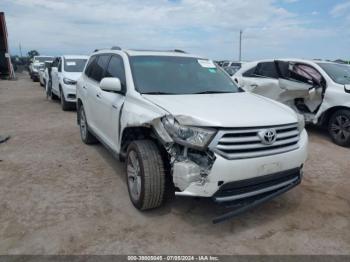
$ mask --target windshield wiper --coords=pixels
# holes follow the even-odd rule
[[[148,95],[174,95],[174,93],[169,93],[157,91],[153,91],[155,92],[146,92],[141,94]]]
[[[228,93],[232,93],[234,92],[226,91],[201,91],[203,92],[190,93],[193,94],[213,94]]]

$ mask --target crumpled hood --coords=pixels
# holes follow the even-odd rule
[[[297,116],[292,110],[283,105],[272,100],[248,93],[243,92],[241,93],[215,94],[179,95],[143,95],[143,97],[162,108],[177,119],[181,124],[188,125],[220,127],[249,127],[288,124],[297,122]]]

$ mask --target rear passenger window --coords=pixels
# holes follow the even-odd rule
[[[261,62],[263,63],[259,63],[256,68],[255,75],[264,76],[264,77],[273,78],[278,78],[278,75],[275,64],[274,62]]]
[[[125,72],[124,68],[123,59],[119,56],[118,56],[115,55],[111,57],[110,61],[106,70],[105,77],[115,77],[119,78],[122,86],[122,91],[125,91],[126,89],[126,83]]]
[[[242,74],[244,78],[245,77],[254,77],[255,73],[256,67],[254,67],[248,70]]]
[[[89,72],[89,77],[90,77],[95,80],[95,81],[100,82],[104,74],[110,55],[99,55],[101,56],[97,56],[96,61],[92,62],[91,67],[91,72]]]

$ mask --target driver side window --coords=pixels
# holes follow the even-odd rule
[[[58,64],[58,72],[62,72],[62,60],[60,57]]]
[[[121,57],[117,55],[113,55],[110,60],[108,65],[106,69],[105,76],[103,77],[114,77],[119,78],[120,82],[121,82],[122,92],[125,93],[126,89],[126,81],[124,65],[122,57]]]

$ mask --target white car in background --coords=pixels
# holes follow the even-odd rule
[[[247,91],[267,97],[283,103],[289,106],[299,113],[304,115],[306,122],[326,127],[333,141],[340,146],[350,146],[350,66],[326,61],[293,59],[282,59],[278,60],[268,60],[252,62],[244,64],[240,70],[233,77],[234,81],[242,88]]]
[[[51,94],[50,92],[52,98],[56,97],[60,98],[61,102],[62,110],[66,111],[75,107],[76,101],[76,83],[82,72],[89,57],[88,56],[74,55],[67,55],[56,58],[56,59],[51,70]]]
[[[99,140],[116,156],[126,160],[126,178],[130,199],[134,206],[141,210],[156,208],[164,202],[169,194],[181,196],[213,198],[216,202],[233,204],[238,202],[241,206],[229,213],[217,218],[214,222],[219,222],[284,193],[300,183],[307,154],[308,137],[304,127],[304,119],[286,106],[269,99],[245,92],[239,88],[225,72],[210,60],[176,50],[172,52],[124,50],[116,47],[111,49],[97,51],[92,54],[82,75],[77,84],[77,115],[82,141],[87,144],[91,144]]]
[[[45,87],[46,86],[47,78],[48,80],[47,70],[48,66],[53,62],[51,61],[45,61],[41,67],[39,69],[39,82],[41,86]]]
[[[33,60],[32,61],[29,66],[29,72],[30,76],[33,81],[38,81],[39,79],[39,72],[42,67],[43,69],[44,62],[47,61],[53,61],[54,57],[48,56],[34,56]]]

